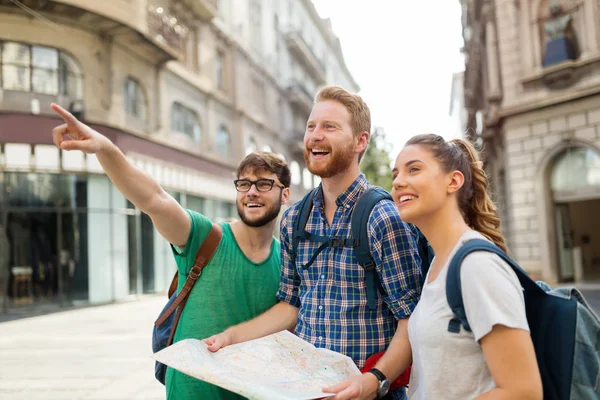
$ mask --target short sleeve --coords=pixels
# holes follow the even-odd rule
[[[466,315],[475,338],[478,341],[490,332],[495,325],[503,325],[507,327],[529,331],[525,310],[524,295],[519,281],[515,273],[510,266],[497,255],[486,252],[476,252],[469,255],[464,259],[461,269],[461,284]]]
[[[190,210],[186,210],[190,216],[191,226],[189,235],[183,250],[177,248],[171,244],[171,249],[180,273],[187,276],[195,261],[195,257],[201,245],[207,236],[212,226],[212,222],[205,216],[197,212]]]

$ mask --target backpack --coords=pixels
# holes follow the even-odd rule
[[[220,242],[222,235],[222,228],[217,224],[212,224],[210,231],[200,247],[196,255],[194,264],[189,273],[184,285],[179,293],[176,292],[178,284],[178,273],[175,273],[168,292],[169,300],[161,312],[154,324],[152,338],[152,348],[155,353],[171,345],[172,343],[179,319],[194,284],[201,275],[204,267],[208,264],[215,252]],[[157,361],[155,363],[155,376],[158,381],[164,385],[167,366]]]
[[[488,251],[496,254],[509,264],[516,273],[524,292],[526,314],[542,380],[544,396],[545,400],[594,399],[600,398],[600,320],[577,289],[573,288],[561,288],[552,290],[545,282],[535,282],[513,260],[494,244],[482,239],[472,239],[460,247],[450,262],[446,284],[447,300],[455,316],[449,323],[448,332],[459,333],[461,326],[468,331],[470,330],[463,304],[460,274],[461,263],[468,254],[477,251]]]
[[[368,219],[375,205],[382,200],[393,200],[390,194],[381,187],[371,186],[358,198],[351,216],[351,238],[341,238],[315,235],[306,231],[306,224],[313,206],[313,201],[317,188],[313,189],[299,202],[297,216],[293,222],[291,260],[295,263],[298,245],[300,240],[308,240],[321,243],[308,262],[301,267],[305,270],[312,265],[319,253],[328,247],[350,247],[354,248],[358,264],[364,269],[365,273],[367,301],[367,309],[376,310],[376,292],[380,293],[382,297],[387,295],[376,272],[374,259],[371,254],[368,235]],[[433,257],[433,250],[421,232],[411,226],[414,233],[418,233],[418,250],[421,260],[422,277],[426,276],[426,272]]]

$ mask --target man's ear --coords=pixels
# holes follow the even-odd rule
[[[370,138],[370,133],[366,131],[362,131],[356,138],[356,142],[355,151],[359,154],[363,153],[366,149],[368,145]]]
[[[447,190],[448,194],[451,194],[457,192],[464,184],[465,179],[463,174],[460,171],[456,170],[450,173],[449,176]]]
[[[283,188],[282,191],[281,199],[281,203],[282,205],[287,203],[289,201],[290,197],[290,189],[288,188]]]

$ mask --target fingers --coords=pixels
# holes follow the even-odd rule
[[[93,148],[93,143],[89,140],[63,140],[59,147],[64,150],[70,151],[71,150],[79,150],[89,154],[97,152]]]
[[[75,125],[78,121],[71,113],[60,106],[52,102],[51,107],[67,124],[71,126]]]
[[[52,132],[53,142],[57,147],[61,148],[61,144],[63,143],[64,139],[64,135],[68,133],[68,129],[67,124],[62,124],[62,125],[55,127]]]
[[[345,380],[335,385],[324,388],[323,387],[323,392],[326,393],[338,393],[350,386],[351,382],[347,380]]]
[[[215,335],[204,340],[204,342],[208,345],[208,349],[209,351],[214,352],[218,351],[220,348],[224,347],[222,339],[219,338],[219,335]]]

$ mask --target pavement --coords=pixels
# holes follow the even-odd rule
[[[157,400],[165,398],[164,387],[154,379],[154,361],[151,357],[151,335],[153,323],[166,301],[166,295],[143,296],[135,300],[107,305],[82,308],[29,317],[9,318],[0,323],[0,400]],[[581,288],[585,296],[597,313],[600,312],[600,285]]]
[[[151,357],[151,336],[153,323],[167,300],[164,295],[144,296],[137,300],[101,306],[87,307],[0,323],[0,400],[156,400],[165,399],[165,388],[154,379],[154,361]]]

